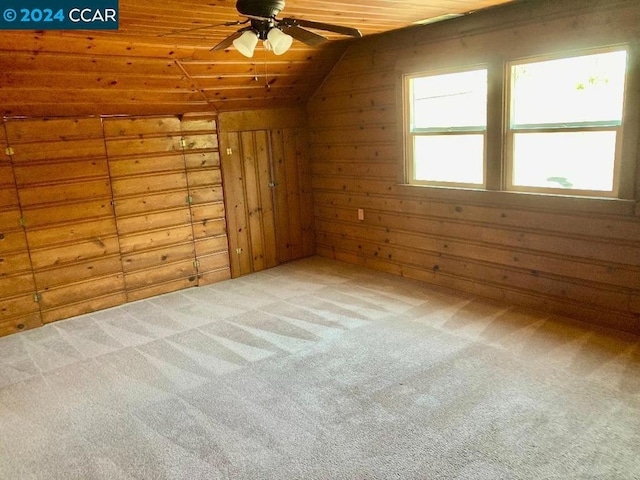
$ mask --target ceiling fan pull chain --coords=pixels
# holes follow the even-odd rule
[[[268,71],[267,52],[266,54],[267,50],[265,47],[264,54],[264,69],[265,89],[270,91],[270,87],[268,79]]]

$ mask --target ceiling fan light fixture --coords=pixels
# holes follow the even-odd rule
[[[277,28],[271,28],[267,35],[267,39],[275,55],[279,55],[283,54],[288,51],[291,46],[293,41],[293,37],[283,32]]]
[[[300,18],[276,18],[277,14],[284,8],[285,0],[237,0],[236,9],[240,15],[246,17],[245,21],[225,22],[224,26],[237,25],[244,25],[250,22],[250,26],[241,28],[225,38],[213,47],[210,51],[221,51],[233,46],[243,55],[252,58],[258,40],[263,40],[265,51],[271,51],[276,55],[282,55],[290,49],[294,40],[299,41],[310,47],[315,47],[328,41],[327,37],[316,33],[311,30],[321,30],[350,37],[361,38],[362,34],[358,29],[344,26],[308,20]]]
[[[251,30],[247,30],[239,37],[233,41],[233,46],[243,55],[250,58],[253,56],[254,51],[259,39],[257,34]]]

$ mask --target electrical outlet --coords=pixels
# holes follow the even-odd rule
[[[364,219],[364,210],[362,208],[358,208],[358,220],[363,221]]]

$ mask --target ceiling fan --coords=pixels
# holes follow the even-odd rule
[[[326,37],[308,30],[309,28],[331,32],[353,37],[363,37],[358,29],[343,26],[292,18],[277,19],[276,17],[285,7],[285,0],[237,0],[236,9],[241,16],[246,17],[244,21],[227,22],[216,26],[249,25],[238,30],[213,47],[210,51],[223,50],[233,45],[243,55],[251,58],[259,40],[264,41],[265,49],[273,51],[277,56],[285,53],[290,47],[294,39],[302,42],[310,46],[315,46],[327,41]],[[184,32],[213,27],[213,25],[181,31]]]

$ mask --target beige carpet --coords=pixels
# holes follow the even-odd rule
[[[580,324],[430,287],[426,285],[314,257],[209,287],[187,290],[61,322],[0,339],[0,478],[5,479],[572,479],[640,479],[640,339],[626,334],[601,331]]]

